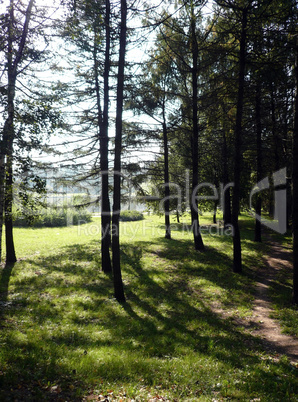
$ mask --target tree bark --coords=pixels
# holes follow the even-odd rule
[[[228,156],[227,138],[226,135],[227,131],[225,121],[226,115],[226,111],[223,103],[222,107],[223,113],[223,146],[222,150],[223,170],[223,183],[225,187],[229,182]],[[231,224],[231,196],[230,187],[229,187],[224,191],[223,200],[224,203],[223,208],[223,214],[224,226],[225,228],[229,225]]]
[[[14,48],[13,50],[14,32],[14,2],[11,0],[9,8],[9,21],[7,41],[7,72],[8,78],[7,101],[7,117],[4,124],[0,159],[0,216],[1,214],[0,223],[1,227],[0,234],[0,248],[2,241],[3,208],[6,234],[6,263],[12,263],[16,262],[16,257],[14,245],[13,234],[12,208],[13,194],[13,173],[12,169],[13,161],[13,144],[15,136],[14,127],[14,105],[16,81],[18,73],[18,67],[22,59],[24,49],[28,33],[30,19],[34,0],[30,0],[26,11],[26,15],[22,33],[20,40],[18,49],[13,60]]]
[[[257,182],[261,181],[263,173],[262,160],[262,136],[261,113],[261,88],[259,80],[257,83],[255,103],[256,119],[256,129],[257,161]],[[255,222],[255,226],[254,241],[258,242],[262,242],[261,228],[261,224],[260,220],[256,218]],[[257,192],[256,199],[256,205],[255,209],[257,216],[261,216],[262,205],[262,201],[261,197]]]
[[[296,38],[296,47],[295,74],[296,91],[295,98],[294,120],[293,141],[293,155],[292,178],[292,189],[293,194],[292,199],[292,223],[293,245],[293,303],[298,305],[298,207],[297,209],[298,201],[298,38]]]
[[[13,202],[13,172],[12,159],[13,161],[12,154],[13,156],[12,141],[9,147],[10,148],[8,154],[6,164],[5,193],[4,212],[5,210],[5,229],[6,251],[6,263],[15,263],[17,260],[15,250],[13,232],[12,206]]]
[[[192,68],[192,121],[193,125],[192,140],[192,195],[190,204],[191,212],[193,236],[194,236],[194,245],[196,250],[200,251],[204,251],[205,249],[200,231],[198,208],[197,202],[195,197],[199,180],[198,168],[199,162],[199,154],[198,150],[199,142],[198,113],[198,45],[196,35],[195,19],[194,10],[192,4],[191,17],[191,37],[193,65]]]
[[[109,83],[110,61],[110,0],[105,0],[106,7],[105,22],[105,31],[106,39],[105,54],[104,77],[104,104],[102,118],[100,124],[100,150],[101,184],[102,189],[101,196],[101,250],[102,270],[107,273],[112,271],[112,267],[110,255],[111,237],[111,213],[109,195],[109,176],[108,171],[109,167],[108,158],[108,144],[109,140],[108,135],[108,120],[109,98]],[[99,84],[98,87],[98,95],[99,93]]]
[[[7,119],[4,126],[3,136],[4,150],[6,162],[4,172],[5,176],[3,184],[4,186],[4,216],[6,239],[6,263],[12,263],[16,262],[16,258],[13,235],[12,212],[12,200],[13,196],[12,181],[12,166],[13,144],[15,135],[14,130],[14,108],[15,90],[17,71],[17,67],[14,63],[13,58],[13,40],[14,18],[14,8],[12,0],[10,4],[9,16],[7,66],[8,81],[7,100]]]
[[[169,176],[169,170],[168,139],[167,126],[165,121],[164,110],[163,108],[163,117],[164,115],[163,124],[163,134],[164,156],[164,175],[165,197],[164,207],[165,213],[165,238],[170,239],[171,239],[170,217],[170,197]]]
[[[239,56],[239,64],[238,89],[236,119],[234,145],[235,149],[234,166],[234,184],[232,202],[232,212],[233,236],[233,271],[236,273],[242,273],[241,241],[238,217],[240,210],[240,175],[242,163],[242,118],[243,114],[244,92],[245,71],[246,63],[246,41],[247,15],[248,11],[245,7],[242,12],[241,32]]]
[[[126,35],[127,27],[126,23],[127,17],[127,5],[126,0],[121,0],[121,18],[120,41],[119,55],[118,76],[117,88],[116,121],[115,144],[114,169],[114,187],[113,204],[112,227],[112,258],[113,266],[114,288],[114,294],[117,301],[121,302],[125,302],[125,298],[121,271],[120,250],[120,243],[119,222],[121,206],[121,159],[122,137],[122,125],[123,103],[124,81],[125,54],[126,48]]]
[[[3,223],[4,199],[4,194],[5,188],[4,184],[5,170],[5,156],[3,152],[3,141],[1,141],[0,166],[0,262],[1,264],[2,254],[2,239],[3,227]]]

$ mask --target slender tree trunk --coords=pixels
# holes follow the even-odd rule
[[[256,133],[257,139],[256,143],[257,147],[257,183],[262,179],[263,172],[262,163],[262,136],[261,113],[261,92],[260,81],[257,82],[255,105],[256,109]],[[260,220],[256,218],[255,223],[255,228],[254,241],[258,242],[262,242],[261,228],[261,224]],[[260,217],[262,208],[262,201],[261,197],[257,192],[256,199],[256,206],[255,210],[257,215]]]
[[[276,117],[275,93],[275,90],[273,82],[270,82],[270,100],[271,122],[272,136],[274,155],[274,160],[273,167],[274,171],[278,171],[280,169],[279,148],[279,143],[277,130]],[[270,217],[274,218],[274,196],[273,183],[271,183],[269,191],[269,213]]]
[[[191,35],[193,64],[192,69],[192,110],[193,114],[192,116],[193,122],[192,145],[192,194],[190,206],[191,210],[192,226],[194,239],[194,243],[195,249],[200,251],[204,251],[205,249],[200,231],[199,220],[198,207],[197,202],[195,198],[198,184],[199,184],[199,176],[198,172],[199,158],[198,148],[199,144],[198,111],[198,45],[196,36],[195,17],[193,8],[192,4],[191,17]]]
[[[13,143],[15,135],[14,130],[14,109],[15,89],[17,72],[15,62],[13,62],[13,52],[14,8],[12,0],[10,3],[10,8],[8,42],[7,67],[8,80],[7,101],[7,119],[4,126],[3,138],[4,146],[4,151],[6,156],[5,175],[4,183],[5,188],[4,199],[4,216],[6,240],[6,263],[12,263],[16,262],[16,258],[14,245],[13,234],[12,211],[12,207],[13,191],[12,187],[13,183],[12,168]]]
[[[164,107],[163,109],[163,117],[164,115],[163,124],[163,133],[164,155],[164,175],[165,197],[164,207],[165,211],[165,238],[170,239],[171,239],[170,217],[170,198],[169,177],[169,165],[168,144],[168,139],[167,126],[165,120]]]
[[[6,256],[6,263],[14,263],[17,261],[16,256],[14,244],[13,231],[12,207],[13,199],[13,175],[12,156],[13,152],[12,145],[12,141],[9,146],[9,150],[8,152],[9,156],[7,156],[5,186],[6,191],[5,192],[5,200],[4,204],[5,218],[5,222]]]
[[[244,97],[245,65],[246,67],[246,43],[247,13],[247,9],[243,9],[242,15],[241,32],[239,58],[239,66],[238,87],[237,106],[234,143],[235,143],[234,170],[234,184],[232,202],[232,209],[233,239],[233,270],[236,274],[242,272],[241,244],[240,231],[238,217],[240,210],[240,176],[242,161],[242,121]]]
[[[2,241],[3,225],[4,219],[3,221],[4,201],[4,196],[5,188],[4,184],[5,170],[5,157],[2,150],[3,146],[3,143],[1,143],[0,165],[0,262],[1,264],[2,254]]]
[[[293,303],[298,305],[298,207],[297,209],[298,203],[298,37],[296,40],[296,49],[295,72],[296,89],[295,100],[294,120],[293,141],[293,155],[292,178],[293,193],[292,200],[292,219],[293,241]]]
[[[120,242],[119,223],[121,204],[121,158],[122,136],[122,123],[123,103],[124,81],[125,54],[126,46],[126,34],[127,28],[126,24],[127,16],[127,5],[126,0],[121,0],[121,24],[120,37],[119,60],[118,71],[117,94],[116,117],[115,147],[114,168],[114,191],[113,204],[112,227],[112,256],[113,266],[114,290],[115,298],[120,302],[125,302],[125,298],[121,271],[120,252]]]
[[[280,168],[280,145],[279,136],[277,130],[276,115],[275,94],[274,86],[272,82],[270,84],[270,93],[271,112],[272,132],[273,137],[274,153],[274,168],[277,172]]]
[[[225,119],[226,113],[223,105],[223,114],[224,112],[223,121],[223,147],[222,151],[223,167],[223,180],[224,186],[228,184],[229,182],[228,159],[228,151],[226,133],[227,132],[225,123]],[[224,203],[223,208],[223,214],[224,226],[225,228],[229,225],[231,224],[231,198],[230,187],[224,191],[223,200]]]
[[[108,120],[109,98],[109,83],[110,61],[110,1],[106,0],[105,30],[106,38],[105,56],[104,77],[104,104],[102,120],[100,126],[100,143],[101,163],[100,161],[102,175],[101,214],[101,246],[102,270],[107,273],[112,271],[111,259],[110,256],[111,234],[111,215],[109,195],[108,152]]]
[[[216,224],[217,222],[217,213],[218,201],[217,199],[214,203],[213,218],[213,223]]]
[[[21,62],[28,33],[29,24],[34,0],[30,0],[26,12],[26,16],[17,52],[14,52],[13,43],[15,41],[14,24],[14,1],[10,0],[9,13],[9,20],[7,42],[7,56],[6,54],[7,64],[8,85],[7,94],[7,117],[4,126],[1,146],[0,163],[0,247],[1,247],[3,220],[3,211],[4,216],[6,235],[6,263],[14,263],[16,259],[13,236],[12,206],[13,196],[13,172],[12,168],[13,160],[13,144],[15,136],[14,127],[14,105],[16,81],[19,63]]]

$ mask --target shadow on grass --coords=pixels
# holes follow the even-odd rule
[[[23,301],[11,306],[6,315],[13,321],[6,325],[3,346],[0,356],[3,369],[0,376],[1,400],[15,400],[21,392],[29,400],[65,400],[70,397],[74,400],[87,392],[95,384],[120,384],[131,382],[137,383],[141,376],[147,385],[161,384],[164,389],[171,389],[174,375],[180,376],[181,385],[185,381],[190,392],[194,392],[200,382],[205,382],[207,395],[212,395],[212,385],[221,372],[238,372],[239,379],[248,365],[253,372],[249,384],[245,381],[239,382],[238,388],[244,393],[250,390],[264,394],[273,400],[277,396],[286,395],[286,389],[298,390],[290,366],[271,362],[271,373],[262,364],[260,344],[250,336],[241,332],[231,321],[223,319],[213,312],[202,295],[204,283],[200,284],[200,279],[220,286],[238,304],[237,293],[244,288],[250,289],[245,275],[236,275],[230,272],[231,260],[225,253],[210,247],[202,254],[195,252],[191,241],[156,239],[155,243],[138,241],[132,245],[122,244],[123,275],[128,302],[120,306],[113,298],[112,279],[101,272],[97,242],[66,247],[58,254],[43,258],[29,259],[15,265],[21,273],[25,266],[27,275],[14,282],[14,293],[22,295]],[[286,386],[275,382],[276,373],[281,370],[287,375],[288,382]],[[210,374],[205,367],[211,360],[214,367],[221,366]],[[2,276],[1,282],[6,290],[7,299],[9,278]],[[189,374],[184,366],[186,360],[191,362],[188,367],[195,372]]]
[[[11,263],[5,265],[0,272],[1,272],[0,285],[0,330],[2,324],[3,326],[3,322],[5,313],[5,309],[9,306],[8,297],[9,287],[9,283],[13,268],[15,264]]]

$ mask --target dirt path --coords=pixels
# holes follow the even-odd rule
[[[277,321],[269,317],[273,311],[268,294],[270,283],[276,276],[278,271],[286,267],[291,269],[290,254],[290,250],[287,249],[272,241],[270,242],[271,248],[270,255],[265,256],[266,263],[258,273],[260,278],[256,284],[256,293],[253,305],[253,316],[249,319],[255,328],[253,334],[261,337],[267,349],[275,351],[278,353],[287,355],[292,362],[298,363],[298,339],[281,333],[281,329]]]
[[[214,303],[212,307],[213,312],[225,318],[231,318],[235,324],[244,328],[251,335],[261,338],[265,348],[268,352],[275,353],[279,355],[287,355],[293,364],[298,365],[298,338],[281,333],[281,328],[277,320],[270,318],[270,316],[274,311],[271,305],[271,301],[268,294],[270,284],[276,277],[279,271],[285,268],[292,269],[292,265],[290,261],[291,254],[289,250],[273,241],[269,241],[271,248],[270,255],[264,256],[264,265],[257,271],[258,278],[256,283],[255,296],[253,304],[252,316],[245,318],[241,318],[232,311],[223,310],[218,304]]]

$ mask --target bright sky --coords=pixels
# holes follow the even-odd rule
[[[153,44],[154,40],[154,35],[152,34],[143,42],[141,48],[131,47],[126,56],[127,60],[136,60],[139,64],[145,58],[148,51]],[[56,9],[59,1],[53,1],[49,4],[42,0],[35,0],[35,4],[39,7],[45,8],[48,10],[48,14],[53,18],[57,16],[61,15],[61,11]],[[70,80],[69,75],[69,71],[61,72],[61,75],[56,71],[54,75],[48,71],[44,71],[43,73],[39,73],[40,77],[45,80],[53,81],[59,79],[64,82]],[[207,4],[204,8],[204,14],[207,16],[211,12],[212,8],[212,2],[213,1],[209,0]],[[0,12],[3,12],[9,4],[11,2],[8,0],[0,0]],[[146,116],[142,116],[139,120],[143,123],[150,125],[151,124],[157,124]],[[62,138],[52,137],[51,143],[54,145],[58,143],[63,143],[64,139]],[[112,124],[110,127],[110,136],[112,137],[114,134],[114,128]],[[149,158],[144,154],[139,154],[139,157],[144,158]],[[58,49],[59,54],[63,53],[63,48]],[[141,67],[135,67],[135,74],[138,73],[138,69]],[[127,114],[124,118],[131,118],[131,114]],[[18,1],[15,1],[14,3],[17,10]],[[55,51],[58,47],[57,41],[54,47]],[[30,2],[28,0],[22,3],[26,5]],[[32,20],[35,22],[36,18],[33,16]],[[114,112],[112,107],[111,112],[111,116]],[[45,155],[45,159],[49,157]],[[160,1],[155,0],[160,4]],[[59,157],[58,160],[62,160]]]

